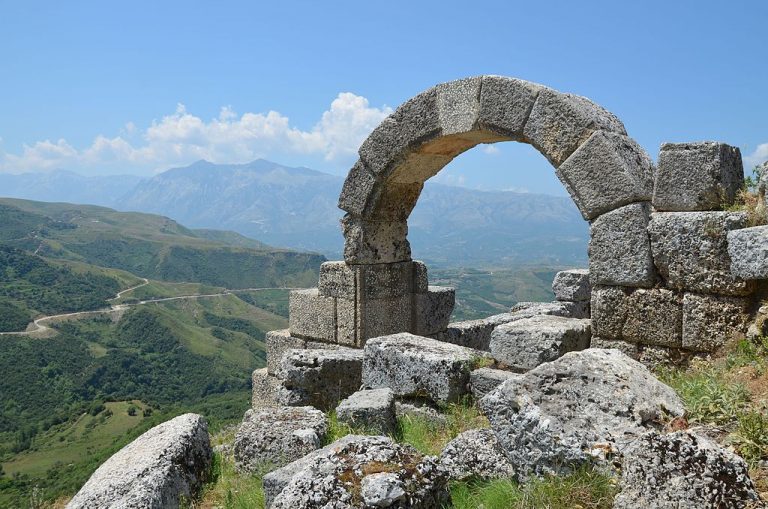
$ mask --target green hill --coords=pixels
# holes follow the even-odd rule
[[[324,259],[321,255],[274,248],[232,232],[219,232],[208,230],[191,230],[166,217],[150,214],[117,211],[103,207],[57,203],[48,203],[2,198],[0,202],[0,243],[38,254],[47,258],[81,262],[99,266],[124,270],[141,277],[170,281],[189,281],[230,288],[297,286],[309,286],[315,283],[319,266]]]

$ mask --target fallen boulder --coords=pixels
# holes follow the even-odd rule
[[[474,370],[470,374],[470,389],[473,397],[478,400],[490,392],[502,383],[511,378],[517,378],[523,375],[509,371],[487,367],[483,367]]]
[[[303,407],[282,407],[259,410],[248,410],[236,434],[234,445],[234,456],[236,469],[241,472],[256,473],[270,466],[281,466],[296,460],[319,448],[325,440],[328,430],[328,420],[321,411],[309,406]]]
[[[350,435],[310,455],[265,476],[264,481],[266,505],[272,509],[303,509],[332,507],[336,509],[381,507],[438,509],[448,500],[447,479],[435,457],[425,457],[409,446],[398,444],[386,437],[358,436]]]
[[[508,380],[480,400],[479,406],[489,420],[505,454],[522,479],[529,475],[568,473],[575,466],[588,462],[597,461],[607,464],[633,440],[649,430],[661,427],[665,417],[684,415],[684,405],[674,390],[657,380],[646,367],[617,350],[590,349],[566,354],[558,360],[538,366],[521,377]]]
[[[650,432],[640,437],[625,450],[619,493],[614,502],[614,509],[668,509],[685,507],[700,508],[740,509],[750,507],[760,507],[759,498],[754,485],[748,474],[748,469],[744,460],[708,438],[686,431],[680,431],[664,435],[657,432]]]
[[[336,409],[337,420],[353,427],[359,427],[386,435],[394,433],[396,429],[395,402],[394,394],[390,388],[363,390],[357,392],[341,402]]]
[[[460,434],[446,445],[439,457],[440,464],[451,480],[461,481],[473,478],[489,479],[502,478],[511,478],[515,476],[514,468],[504,454],[494,433],[491,429],[478,429],[466,431]]]
[[[70,509],[100,508],[104,507],[161,509],[178,507],[185,501],[190,501],[207,478],[211,466],[212,452],[206,421],[202,416],[190,413],[182,415],[154,427],[120,450],[99,467],[66,507]]]

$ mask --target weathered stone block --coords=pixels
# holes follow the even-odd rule
[[[510,312],[521,318],[542,315],[546,315],[561,316],[571,318],[589,318],[589,307],[587,302],[577,302],[555,301],[553,302],[519,302],[510,308]]]
[[[683,313],[682,344],[683,348],[696,351],[712,351],[722,346],[729,340],[736,336],[745,334],[748,326],[750,303],[749,299],[744,298],[686,293],[683,299]]]
[[[524,141],[523,129],[539,92],[543,86],[517,79],[498,76],[484,76],[480,96],[480,114],[478,120],[478,124],[481,128],[516,141]]]
[[[363,390],[356,392],[341,402],[336,409],[336,414],[339,422],[345,423],[355,428],[361,428],[374,431],[386,435],[392,434],[396,431],[395,402],[394,394],[390,388]]]
[[[630,445],[625,452],[619,492],[614,501],[613,509],[659,508],[738,508],[761,507],[760,497],[749,475],[748,465],[743,459],[704,436],[687,430],[665,434],[654,432],[644,435]]]
[[[502,383],[512,378],[519,377],[523,375],[510,371],[485,367],[473,370],[470,374],[470,389],[475,400],[478,400],[490,392]]]
[[[470,372],[474,369],[476,361],[486,355],[478,351],[407,333],[403,333],[376,338],[368,341],[364,349],[363,386],[370,388],[390,387],[397,396],[410,397],[426,397],[437,403],[446,402],[454,402],[467,392]]]
[[[624,127],[620,120],[614,115],[585,97],[562,93],[546,88],[541,88],[524,129],[524,138],[537,148],[555,167],[559,167],[569,156],[597,130],[601,130],[626,135]]]
[[[212,458],[212,451],[206,421],[202,416],[194,414],[184,414],[154,427],[120,450],[100,466],[66,506],[70,509],[133,507],[156,509],[179,506],[185,501],[192,500],[209,476]]]
[[[327,297],[339,297],[349,299],[355,298],[357,287],[357,274],[356,265],[351,266],[343,261],[329,261],[321,264],[319,273],[318,288],[320,295]]]
[[[324,296],[351,299],[362,297],[376,299],[397,297],[412,293],[423,293],[427,292],[426,281],[426,268],[422,262],[410,261],[382,264],[371,264],[349,265],[342,261],[326,262],[321,265],[318,287],[320,294]]]
[[[591,220],[600,215],[630,203],[650,200],[652,194],[654,167],[650,158],[636,142],[625,135],[603,131],[596,131],[556,169],[556,173],[571,195],[585,219]]]
[[[415,316],[414,333],[423,336],[435,334],[446,329],[453,311],[455,302],[455,289],[447,287],[430,286],[428,293],[418,294],[414,297],[415,307]]]
[[[373,174],[385,178],[398,162],[403,154],[440,134],[441,130],[438,103],[438,96],[436,88],[432,88],[416,96],[404,103],[391,115],[380,124],[362,144],[359,150],[360,157]]]
[[[513,478],[515,474],[514,467],[504,454],[492,429],[477,429],[463,432],[447,444],[439,457],[442,468],[446,470],[450,479],[460,481],[481,478],[479,479]]]
[[[513,313],[505,313],[482,319],[472,320],[450,323],[446,330],[435,335],[433,339],[469,348],[486,351],[488,350],[492,331],[499,325],[520,318]]]
[[[363,356],[362,350],[344,348],[342,349],[324,349],[290,350],[284,354],[277,376],[283,383],[278,395],[278,403],[287,406],[313,406],[325,411],[335,408],[338,402],[357,391],[360,387]]]
[[[661,146],[658,163],[658,168],[653,197],[653,207],[659,211],[695,211],[720,210],[723,206],[732,204],[738,192],[744,184],[744,173],[740,149],[722,143],[712,142],[699,142],[697,143],[666,143]]]
[[[490,344],[490,351],[493,357],[517,370],[527,371],[543,363],[552,361],[571,351],[583,350],[589,347],[591,335],[589,320],[568,318],[548,315],[543,315],[524,319],[501,325],[493,331]]]
[[[605,349],[616,349],[633,359],[637,359],[639,352],[638,344],[616,339],[605,339],[594,336],[591,339],[590,348]]]
[[[589,258],[590,262],[590,277],[593,284],[644,287],[653,286],[657,279],[647,228],[650,216],[650,205],[646,202],[627,205],[602,215],[593,221],[590,228]]]
[[[437,103],[441,129],[443,135],[458,134],[465,133],[474,129],[479,115],[482,77],[473,77],[448,82],[436,86],[437,94]]]
[[[343,345],[352,347],[359,346],[358,341],[358,321],[356,300],[341,298],[336,299],[336,341],[339,345]]]
[[[296,460],[320,448],[325,440],[328,432],[328,419],[321,411],[311,407],[281,407],[259,410],[248,410],[236,433],[234,444],[234,452],[235,466],[238,471],[246,473],[258,473],[266,467],[278,467]]]
[[[555,361],[543,364],[520,377],[506,381],[479,401],[479,407],[489,420],[503,451],[523,481],[528,475],[560,474],[570,472],[580,464],[597,462],[610,465],[632,440],[655,428],[660,428],[667,416],[682,416],[685,411],[683,403],[673,389],[663,384],[646,367],[615,350],[588,349],[580,352],[572,352]]]
[[[746,214],[738,212],[660,212],[652,214],[648,229],[650,235],[651,247],[656,266],[670,288],[701,293],[714,293],[728,295],[746,295],[752,291],[752,285],[732,273],[730,269],[731,261],[727,248],[727,232],[746,227]]]
[[[552,285],[553,292],[557,301],[589,301],[591,296],[590,272],[586,269],[571,269],[558,272],[555,276]]]
[[[290,349],[301,349],[306,348],[306,340],[302,338],[292,337],[288,329],[280,330],[267,332],[265,336],[265,341],[267,364],[267,370],[268,374],[273,375],[278,371],[283,353]]]
[[[254,371],[252,375],[252,408],[256,409],[268,407],[273,407],[277,406],[277,399],[281,386],[281,382],[276,377],[269,374],[267,368],[262,368]]]
[[[372,264],[401,262],[410,260],[411,252],[409,243],[407,239],[408,226],[406,220],[394,221],[384,221],[366,220],[347,214],[341,221],[343,233],[345,238],[344,255],[345,261],[349,264]]]
[[[360,305],[358,312],[362,314],[362,337],[358,341],[361,347],[367,339],[411,330],[413,321],[413,307],[414,295],[409,294],[399,297],[384,299],[366,299]]]
[[[593,289],[591,302],[592,320],[592,331],[594,335],[604,339],[622,340],[631,342],[676,347],[680,347],[682,340],[682,295],[666,289],[635,289],[624,287],[597,286]]]
[[[336,320],[335,299],[321,296],[317,288],[302,290],[294,290],[289,293],[289,334],[296,337],[316,339],[328,342],[335,342]]]
[[[730,268],[734,276],[747,280],[760,279],[768,279],[768,225],[729,231],[727,235],[728,253],[731,260]]]
[[[366,167],[362,160],[358,160],[349,172],[346,178],[339,198],[338,207],[345,211],[358,216],[364,216],[369,209],[372,200],[376,198],[374,191],[378,183],[376,176]]]

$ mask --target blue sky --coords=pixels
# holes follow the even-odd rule
[[[206,158],[221,162],[241,162],[258,157],[344,174],[352,164],[357,144],[393,107],[433,84],[470,75],[498,74],[518,77],[591,98],[616,113],[655,160],[661,142],[716,139],[740,146],[747,166],[768,158],[768,39],[768,2],[572,2],[452,1],[174,2],[45,2],[0,0],[0,171],[36,171],[63,168],[89,174],[148,173]],[[457,159],[436,177],[445,182],[490,189],[514,189],[565,194],[548,163],[529,146],[505,142],[490,150],[475,149]]]

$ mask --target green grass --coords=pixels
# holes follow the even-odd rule
[[[205,488],[201,499],[193,506],[201,509],[206,508],[239,509],[264,509],[265,501],[262,486],[262,475],[241,475],[235,471],[233,458],[216,453],[213,459],[212,478]]]
[[[448,507],[456,509],[582,509],[608,509],[612,507],[616,489],[616,483],[614,478],[585,467],[567,476],[557,477],[533,478],[521,485],[514,481],[505,479],[486,481],[456,482],[451,485],[451,503]]]

